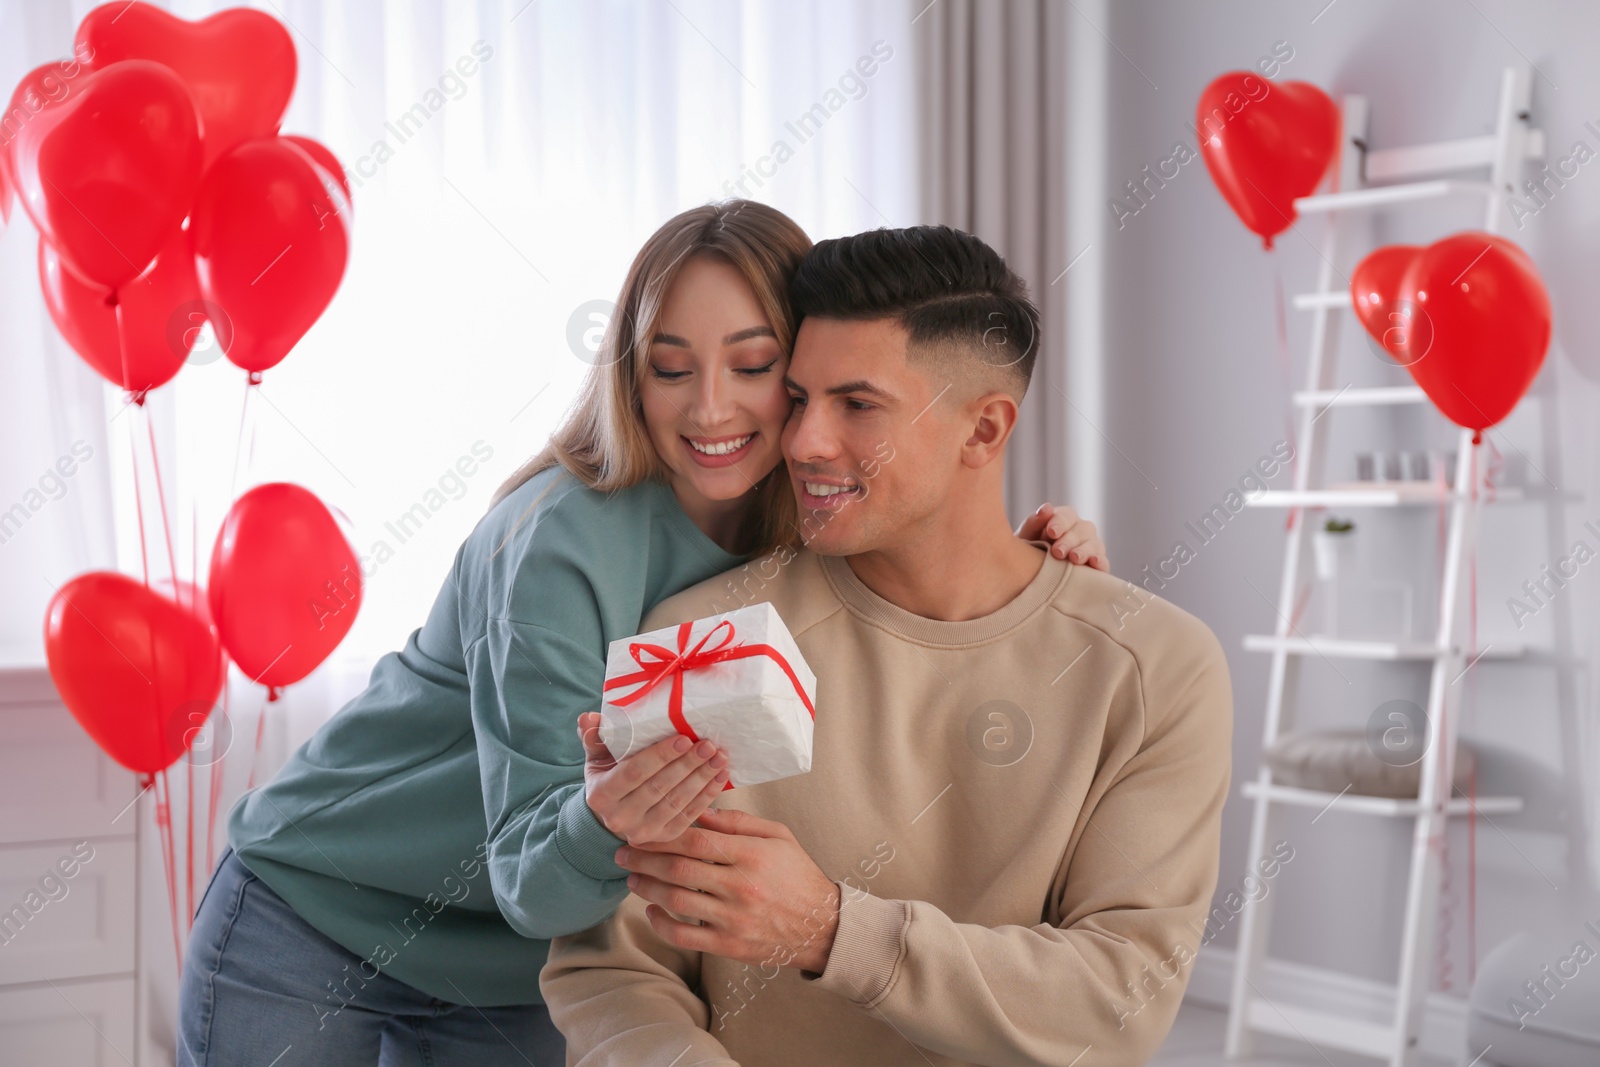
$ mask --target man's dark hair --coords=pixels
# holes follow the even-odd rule
[[[898,229],[879,229],[819,242],[804,256],[790,289],[796,316],[851,320],[893,319],[908,331],[910,348],[917,354],[935,354],[952,372],[972,371],[976,380],[1008,384],[1019,401],[1028,386],[1039,345],[1039,313],[1028,297],[1026,283],[1008,267],[1001,256],[979,238],[944,225],[927,225]]]

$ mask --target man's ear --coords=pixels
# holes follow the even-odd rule
[[[962,449],[963,463],[974,469],[983,467],[1001,456],[1017,421],[1019,410],[1017,400],[1006,391],[997,390],[980,395],[967,405],[970,419],[971,432]]]

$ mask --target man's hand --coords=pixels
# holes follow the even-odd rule
[[[838,923],[840,896],[838,889],[797,842],[787,826],[734,809],[710,809],[676,839],[618,849],[616,863],[634,873],[627,879],[633,892],[654,905],[646,909],[647,920],[664,940],[682,949],[716,955],[758,966],[793,966],[819,975],[826,967]],[[677,921],[668,910],[701,924]]]

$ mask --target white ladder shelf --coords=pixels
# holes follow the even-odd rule
[[[1460,688],[1450,684],[1476,656],[1519,655],[1520,649],[1501,646],[1467,653],[1458,634],[1464,559],[1476,537],[1480,495],[1466,491],[1475,476],[1470,430],[1460,434],[1443,564],[1437,631],[1432,641],[1373,641],[1307,637],[1293,622],[1307,522],[1307,511],[1298,511],[1286,537],[1274,634],[1246,636],[1244,648],[1272,655],[1262,749],[1272,746],[1288,724],[1285,707],[1303,656],[1432,662],[1426,714],[1431,736],[1422,762],[1418,797],[1404,800],[1301,789],[1274,783],[1266,765],[1240,791],[1254,802],[1249,851],[1249,867],[1269,854],[1277,806],[1288,805],[1415,820],[1393,1013],[1387,1024],[1264,997],[1260,989],[1276,892],[1262,897],[1242,912],[1225,1045],[1228,1058],[1250,1056],[1255,1033],[1270,1033],[1377,1057],[1394,1067],[1416,1067],[1439,901],[1439,841],[1452,814],[1518,812],[1522,798],[1452,796]],[[1293,490],[1261,493],[1248,502],[1257,507],[1377,507],[1438,503],[1437,489],[1418,494],[1402,484],[1312,488],[1326,441],[1325,413],[1344,407],[1425,403],[1417,387],[1339,388],[1334,380],[1339,318],[1352,307],[1348,287],[1336,288],[1334,263],[1344,257],[1350,268],[1348,214],[1439,197],[1477,197],[1484,206],[1484,231],[1501,232],[1506,192],[1513,192],[1525,160],[1543,158],[1544,136],[1529,126],[1530,80],[1526,66],[1503,70],[1494,135],[1382,151],[1367,151],[1368,105],[1362,96],[1345,96],[1337,191],[1299,198],[1294,205],[1301,216],[1321,214],[1324,222],[1317,292],[1295,296],[1293,307],[1312,313],[1306,389],[1295,394],[1297,448]],[[1489,181],[1463,181],[1438,175],[1487,167]]]

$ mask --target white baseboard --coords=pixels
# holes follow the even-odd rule
[[[1393,985],[1306,965],[1269,959],[1258,983],[1264,996],[1301,1006],[1312,1007],[1376,1023],[1392,1020],[1395,996]],[[1427,997],[1420,1048],[1425,1055],[1458,1062],[1466,1041],[1467,1008],[1465,998],[1434,992]],[[1230,1004],[1235,958],[1234,950],[1206,945],[1198,954],[1184,998],[1206,1006],[1227,1010]]]

